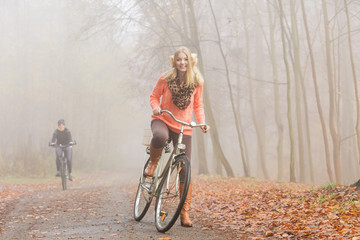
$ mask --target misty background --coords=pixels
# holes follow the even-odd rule
[[[358,92],[359,64],[360,0],[292,0],[288,1],[274,0],[225,0],[178,0],[174,1],[146,0],[46,0],[1,0],[0,5],[0,110],[0,176],[18,175],[37,176],[50,176],[55,174],[55,152],[48,144],[60,118],[64,119],[78,145],[73,148],[74,171],[86,172],[117,167],[141,169],[146,148],[141,145],[144,129],[150,128],[151,112],[149,96],[160,74],[170,69],[169,57],[179,46],[187,46],[198,55],[198,66],[205,78],[204,100],[207,123],[212,127],[208,135],[194,130],[192,164],[193,173],[254,177],[285,181],[321,184],[332,182],[351,184],[360,178],[359,156],[360,144],[360,108]]]

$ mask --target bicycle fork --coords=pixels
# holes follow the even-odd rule
[[[169,194],[170,193],[169,186],[170,176],[173,168],[177,168],[175,170],[177,171],[176,175],[175,188],[175,194],[178,195],[179,189],[179,184],[180,173],[182,169],[181,163],[175,163],[174,165],[175,160],[175,157],[173,157],[172,164],[170,164],[174,166],[172,166],[169,167],[169,170],[167,175],[166,186],[165,192]]]

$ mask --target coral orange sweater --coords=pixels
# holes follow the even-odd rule
[[[179,120],[189,123],[192,121],[192,113],[194,112],[197,120],[199,124],[205,124],[205,117],[202,100],[202,96],[203,86],[196,87],[191,97],[191,102],[185,110],[181,110],[173,103],[172,99],[171,92],[168,87],[168,83],[163,79],[162,75],[157,82],[150,96],[150,104],[152,109],[159,108],[162,110],[168,110]],[[158,116],[152,115],[152,119],[159,119],[163,121],[173,132],[180,133],[181,124],[174,121],[169,114],[165,113]],[[185,126],[184,129],[184,135],[192,135],[192,128]]]

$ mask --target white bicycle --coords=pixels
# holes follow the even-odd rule
[[[153,198],[156,197],[155,210],[155,223],[156,227],[159,232],[166,232],[173,226],[177,219],[185,202],[190,182],[191,169],[189,161],[184,152],[180,152],[187,147],[182,143],[184,126],[195,127],[206,126],[206,124],[196,124],[195,122],[187,123],[176,119],[170,111],[165,110],[161,110],[161,113],[167,113],[177,122],[181,124],[181,128],[177,145],[175,146],[168,159],[165,158],[166,153],[170,152],[170,141],[167,141],[166,145],[163,150],[162,154],[157,167],[154,173],[153,177],[145,176],[144,171],[150,160],[149,156],[147,156],[146,161],[141,173],[134,205],[134,217],[136,221],[140,221],[144,217],[148,210]],[[185,170],[184,188],[183,193],[180,198],[180,173]],[[147,147],[146,152],[148,155],[150,152],[149,147]]]

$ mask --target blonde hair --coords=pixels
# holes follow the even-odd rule
[[[173,69],[170,70],[164,74],[164,79],[168,82],[173,80],[176,79],[177,75],[177,70],[175,67],[175,60],[181,52],[185,54],[188,58],[187,70],[185,75],[185,79],[183,79],[186,87],[196,87],[200,85],[203,85],[204,81],[204,80],[201,74],[196,65],[197,63],[197,54],[192,54],[190,50],[188,48],[184,47],[179,47],[181,48],[177,49],[174,55],[170,56],[170,62]]]

